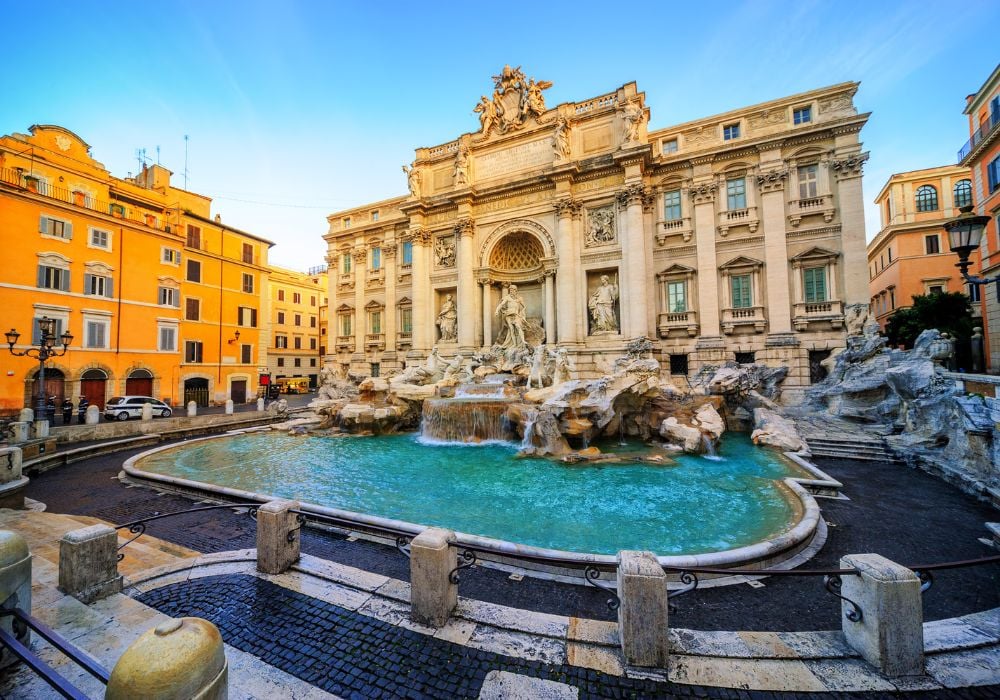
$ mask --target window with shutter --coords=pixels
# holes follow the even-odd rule
[[[748,308],[752,306],[751,284],[750,275],[736,275],[731,278],[732,308]]]
[[[805,302],[819,302],[827,300],[826,283],[826,267],[815,267],[803,269],[804,283]]]

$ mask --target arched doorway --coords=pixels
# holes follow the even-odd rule
[[[207,407],[209,404],[209,390],[208,379],[202,378],[192,378],[184,380],[184,395],[183,404],[186,406],[190,401],[194,401],[198,407]]]
[[[42,395],[47,399],[53,396],[55,397],[55,404],[58,410],[63,400],[65,393],[65,375],[61,370],[51,367],[47,367],[45,371],[45,389]],[[38,372],[36,371],[33,376],[33,380],[31,384],[31,394],[27,404],[33,408],[36,406],[38,394]]]
[[[153,388],[153,376],[148,370],[142,369],[136,369],[131,372],[126,379],[125,391],[125,395],[152,396]]]
[[[80,384],[80,395],[86,398],[90,405],[96,405],[102,412],[105,406],[107,375],[103,370],[97,369],[90,369],[82,374]]]

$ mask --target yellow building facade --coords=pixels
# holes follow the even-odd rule
[[[266,363],[266,344],[262,344],[260,314],[262,291],[267,285],[267,250],[273,243],[227,226],[210,216],[211,199],[171,186],[169,171],[159,166],[144,167],[137,177],[117,178],[91,156],[89,145],[72,132],[59,126],[35,125],[26,133],[0,137],[0,237],[8,260],[0,274],[0,325],[22,333],[13,350],[23,352],[37,342],[37,318],[56,318],[56,335],[68,330],[74,337],[66,354],[47,362],[45,395],[78,402],[81,395],[101,407],[110,396],[126,394],[152,395],[176,406],[191,399],[203,404],[255,395],[257,362]],[[9,414],[35,403],[38,361],[6,353],[0,383],[0,410]]]
[[[298,393],[317,386],[321,359],[321,312],[326,306],[326,269],[316,270],[312,274],[276,267],[271,267],[267,297],[269,309],[268,314],[270,337],[267,368],[272,380],[282,387],[282,391]]]

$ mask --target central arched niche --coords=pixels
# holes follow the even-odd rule
[[[542,262],[544,251],[541,244],[535,236],[525,231],[515,231],[503,237],[492,250],[489,260],[489,268],[498,272],[511,273],[524,273],[527,277],[534,273],[535,277],[542,272],[543,267]]]

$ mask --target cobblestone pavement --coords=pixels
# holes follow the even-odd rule
[[[494,669],[563,683],[579,688],[581,698],[643,698],[706,697],[717,698],[902,697],[891,693],[792,693],[732,690],[613,676],[566,664],[556,665],[505,656],[437,639],[335,606],[252,576],[235,574],[198,578],[165,586],[138,596],[138,600],[171,616],[199,616],[216,623],[228,644],[282,670],[334,694],[348,698],[477,698],[486,675]],[[996,697],[996,688],[976,688],[964,690],[909,693],[905,697],[954,698]]]
[[[830,525],[827,545],[805,566],[814,568],[835,567],[843,553],[877,552],[905,564],[971,559],[996,553],[977,539],[986,535],[984,522],[998,519],[995,511],[933,477],[906,467],[830,460],[820,465],[843,483],[849,501],[819,500],[823,515]],[[698,590],[678,600],[678,613],[671,618],[677,626],[705,630],[739,630],[803,631],[839,628],[839,602],[824,591],[820,578],[783,577],[764,580],[761,589],[743,585]],[[191,500],[141,487],[126,488],[115,479],[124,460],[139,450],[95,458],[52,470],[31,479],[26,495],[46,503],[52,512],[89,515],[119,524],[156,513],[187,509],[196,505]],[[506,573],[477,566],[462,576],[462,596],[540,612],[608,620],[614,617],[604,604],[607,595],[591,587],[561,584],[526,577],[520,583],[509,580]],[[205,553],[255,547],[255,525],[247,516],[220,510],[151,522],[149,534]],[[1000,606],[1000,564],[937,573],[933,587],[924,595],[924,620],[947,618]],[[408,561],[393,548],[308,529],[302,535],[302,550],[315,556],[407,581],[409,577]]]

